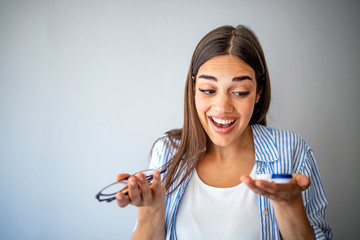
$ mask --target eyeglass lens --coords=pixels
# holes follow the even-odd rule
[[[117,193],[118,192],[125,191],[123,190],[127,189],[128,185],[127,181],[119,181],[121,182],[116,182],[110,185],[101,192],[104,195],[113,195]]]
[[[116,195],[117,192],[125,191],[128,187],[128,184],[127,179],[126,179],[119,182],[116,182],[110,185],[101,191],[101,195]],[[152,169],[149,169],[147,170],[140,171],[146,176],[146,178],[150,183],[153,179],[153,173],[156,171]],[[137,173],[133,175],[134,177]],[[164,172],[163,170],[161,173]]]

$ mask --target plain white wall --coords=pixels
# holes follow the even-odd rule
[[[255,31],[263,46],[268,63],[272,83],[273,97],[269,117],[269,126],[295,131],[313,147],[329,201],[327,221],[332,225],[336,239],[349,239],[357,235],[357,218],[360,213],[357,205],[360,200],[359,187],[359,128],[360,116],[357,98],[360,85],[358,79],[360,52],[358,45],[360,40],[360,4],[356,1],[285,1],[241,1],[189,0],[177,1],[44,1],[0,1],[0,239],[129,239],[136,219],[136,208],[119,209],[115,203],[98,203],[94,196],[101,187],[113,181],[117,173],[134,171],[146,168],[150,149],[154,140],[167,130],[181,127],[183,114],[183,89],[190,59],[197,42],[209,31],[221,25],[247,25]]]

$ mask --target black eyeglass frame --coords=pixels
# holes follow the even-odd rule
[[[159,171],[160,173],[161,174],[165,172],[165,169],[161,170],[157,169],[147,169],[140,171],[123,179],[120,181],[115,182],[108,185],[101,190],[95,195],[96,199],[100,202],[107,201],[105,202],[110,202],[116,199],[115,195],[119,192],[123,192],[124,190],[128,189],[128,185],[119,191],[114,193],[108,194],[102,193],[103,191],[112,186],[121,182],[126,181],[131,177],[135,177],[136,179],[136,174],[141,172],[143,173],[147,171]],[[146,175],[146,178],[148,182],[151,182],[153,179],[153,174],[149,174],[151,175]],[[127,191],[123,193],[126,195],[128,195],[128,191]]]

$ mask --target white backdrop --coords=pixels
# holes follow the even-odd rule
[[[78,0],[50,1],[0,0],[0,239],[129,239],[136,220],[136,208],[119,209],[115,203],[98,203],[94,196],[100,188],[114,180],[117,173],[130,172],[146,168],[150,149],[155,139],[169,129],[181,127],[183,114],[183,91],[191,55],[198,41],[209,31],[219,26],[244,24],[253,29],[261,41],[268,63],[272,85],[273,95],[269,118],[270,126],[294,131],[303,137],[314,149],[329,202],[327,221],[332,225],[336,239],[349,239],[357,235],[357,218],[360,212],[356,206],[360,200],[359,187],[359,129],[360,113],[357,98],[360,85],[358,79],[360,52],[358,45],[360,40],[360,4],[356,1],[288,1],[190,0],[176,1],[92,1]]]

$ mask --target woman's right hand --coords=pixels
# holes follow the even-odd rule
[[[153,175],[153,180],[150,184],[143,173],[137,173],[135,177],[128,174],[121,174],[117,175],[117,182],[129,176],[128,183],[129,183],[128,194],[126,195],[122,192],[117,193],[116,196],[117,204],[122,208],[127,206],[130,204],[138,207],[138,211],[137,226],[131,239],[133,240],[156,239],[156,240],[165,239],[165,214],[166,202],[165,198],[166,194],[166,189],[161,183],[160,173],[156,170]]]
[[[122,208],[130,204],[137,207],[162,207],[161,205],[165,204],[165,199],[166,191],[165,187],[161,183],[161,177],[159,171],[155,171],[153,175],[153,180],[150,184],[147,180],[145,175],[140,172],[136,174],[136,177],[132,176],[128,179],[129,188],[128,189],[128,194],[126,195],[122,192],[116,193],[116,198],[118,206]],[[128,174],[120,174],[115,178],[120,181],[131,175]]]

